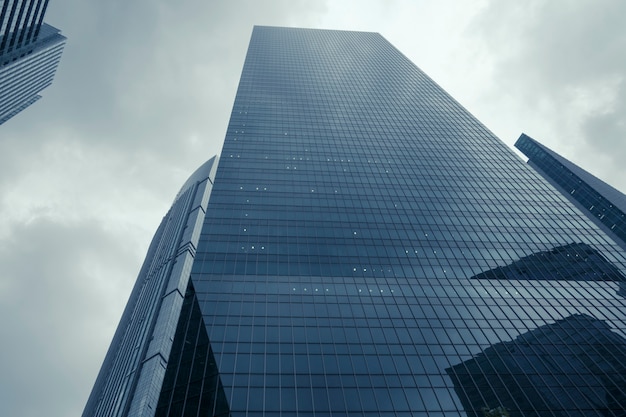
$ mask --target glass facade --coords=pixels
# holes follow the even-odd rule
[[[59,30],[42,22],[49,0],[5,0],[0,5],[0,125],[35,102],[40,98],[39,93],[51,84],[60,61],[66,38],[60,34]]]
[[[200,230],[176,325],[167,327],[171,347],[162,351],[158,378],[152,378],[148,391],[130,386],[107,395],[141,397],[141,407],[124,414],[100,406],[101,414],[85,409],[85,415],[375,416],[625,416],[626,402],[626,305],[620,290],[624,280],[626,253],[442,89],[378,34],[370,33],[263,27],[254,28],[220,159]],[[91,394],[95,405],[103,395],[98,385]]]

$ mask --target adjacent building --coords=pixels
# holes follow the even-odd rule
[[[66,38],[60,34],[59,30],[43,22],[48,0],[4,0],[0,5],[0,125],[35,102],[40,98],[40,92],[51,84],[61,57]]]
[[[373,33],[267,27],[254,28],[220,158],[208,160],[184,185],[156,233],[83,415],[88,416],[470,416],[622,416],[626,405],[623,358],[626,351],[626,304],[618,292],[625,275],[626,255],[619,246],[442,89],[381,36]]]
[[[528,158],[528,164],[553,185],[584,214],[600,227],[619,244],[626,249],[626,195],[543,145],[523,133],[514,145]]]

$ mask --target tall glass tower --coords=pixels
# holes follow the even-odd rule
[[[626,408],[626,303],[619,290],[626,273],[626,253],[442,89],[378,34],[369,33],[264,27],[254,28],[219,163],[211,159],[186,182],[159,228],[83,416],[447,416],[624,416]]]
[[[60,34],[59,30],[42,22],[48,5],[48,0],[3,0],[0,4],[0,125],[42,97],[38,94],[51,84],[60,61],[66,38]]]

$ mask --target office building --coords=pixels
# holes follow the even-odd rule
[[[220,159],[210,159],[185,183],[158,229],[83,416],[407,416],[622,416],[626,408],[623,357],[626,350],[626,301],[618,293],[626,268],[625,252],[425,74],[377,33],[262,27],[254,28]]]
[[[514,145],[529,158],[528,164],[552,184],[585,215],[601,228],[626,250],[626,195],[543,145],[523,133]]]
[[[48,0],[4,0],[0,6],[0,125],[35,102],[40,98],[39,93],[51,84],[61,57],[66,38],[60,34],[59,30],[43,22],[44,15],[48,5]]]

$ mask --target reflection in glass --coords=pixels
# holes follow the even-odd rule
[[[586,243],[574,243],[557,247],[547,251],[538,252],[522,258],[504,267],[498,267],[473,276],[472,279],[534,280],[556,280],[579,281],[626,281],[626,277],[610,262],[595,249]]]
[[[211,416],[229,416],[229,408],[221,381],[212,349],[210,345],[205,326],[192,283],[189,281],[171,352],[155,415],[156,417],[177,415],[184,416],[190,415]]]
[[[583,314],[574,314],[564,319],[537,328],[519,336],[514,340],[493,345],[471,359],[446,369],[454,384],[455,390],[469,416],[483,416],[485,411],[504,407],[512,417],[543,416],[626,416],[626,340],[612,331],[605,322]]]

